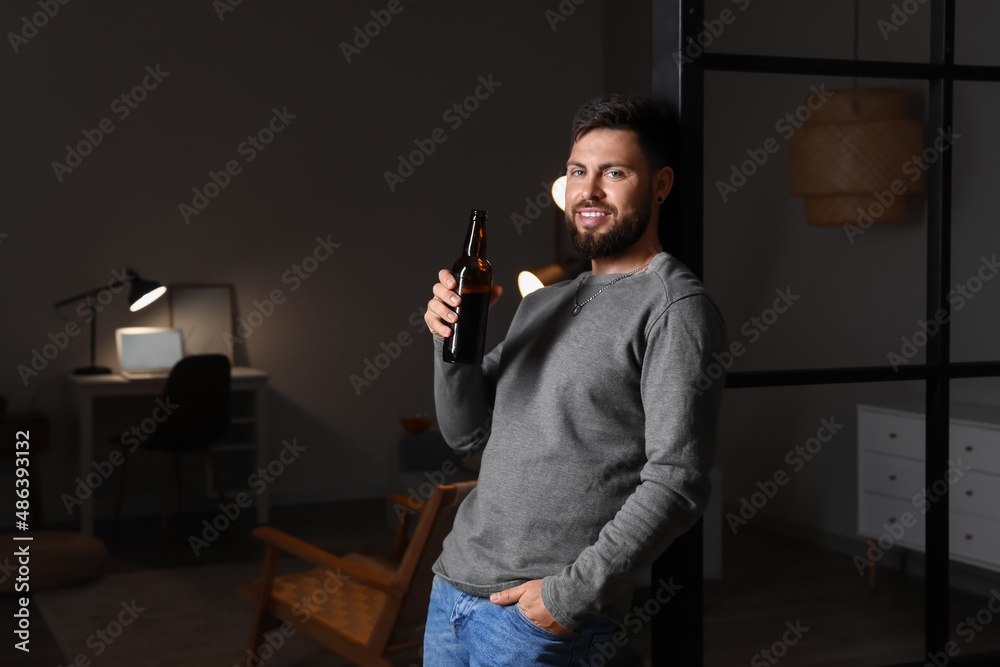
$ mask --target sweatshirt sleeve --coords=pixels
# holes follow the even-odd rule
[[[647,567],[679,536],[693,525],[705,509],[710,493],[709,473],[713,463],[717,419],[724,385],[724,373],[712,353],[722,354],[728,346],[723,318],[706,294],[694,294],[674,300],[647,330],[640,385],[645,421],[644,429],[646,462],[640,472],[640,483],[611,520],[602,528],[595,543],[585,548],[572,564],[542,580],[542,601],[556,621],[571,629],[622,596],[631,594],[637,574]]]
[[[503,341],[485,356],[481,365],[447,363],[442,360],[443,342],[432,335],[434,342],[434,388],[436,415],[441,433],[448,445],[456,452],[474,451],[484,446],[489,438]]]

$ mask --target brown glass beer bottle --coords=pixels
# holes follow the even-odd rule
[[[451,324],[452,335],[445,338],[442,357],[444,362],[476,364],[481,363],[484,354],[485,338],[493,275],[491,263],[486,259],[486,233],[487,211],[472,210],[469,227],[462,254],[452,267],[452,273],[457,282],[455,291],[461,298],[460,304],[452,308],[458,315],[457,321]]]

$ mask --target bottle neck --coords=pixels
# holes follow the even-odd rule
[[[471,215],[469,230],[467,234],[464,246],[464,252],[466,256],[477,256],[482,258],[486,257],[487,246],[486,237],[486,229],[487,217],[485,211],[473,211]]]

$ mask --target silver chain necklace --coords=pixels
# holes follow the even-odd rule
[[[571,315],[576,315],[581,311],[584,306],[598,296],[602,292],[619,281],[647,268],[649,263],[621,276],[620,276],[603,287],[582,303],[578,303],[579,292],[582,285],[586,279],[581,280],[577,287],[574,299],[574,308]]]

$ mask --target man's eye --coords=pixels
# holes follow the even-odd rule
[[[569,175],[574,176],[578,176],[583,174],[583,170],[578,168],[574,168],[569,171]]]
[[[623,174],[624,173],[618,170],[611,170],[607,172],[607,175],[612,178],[618,178],[622,176]]]

